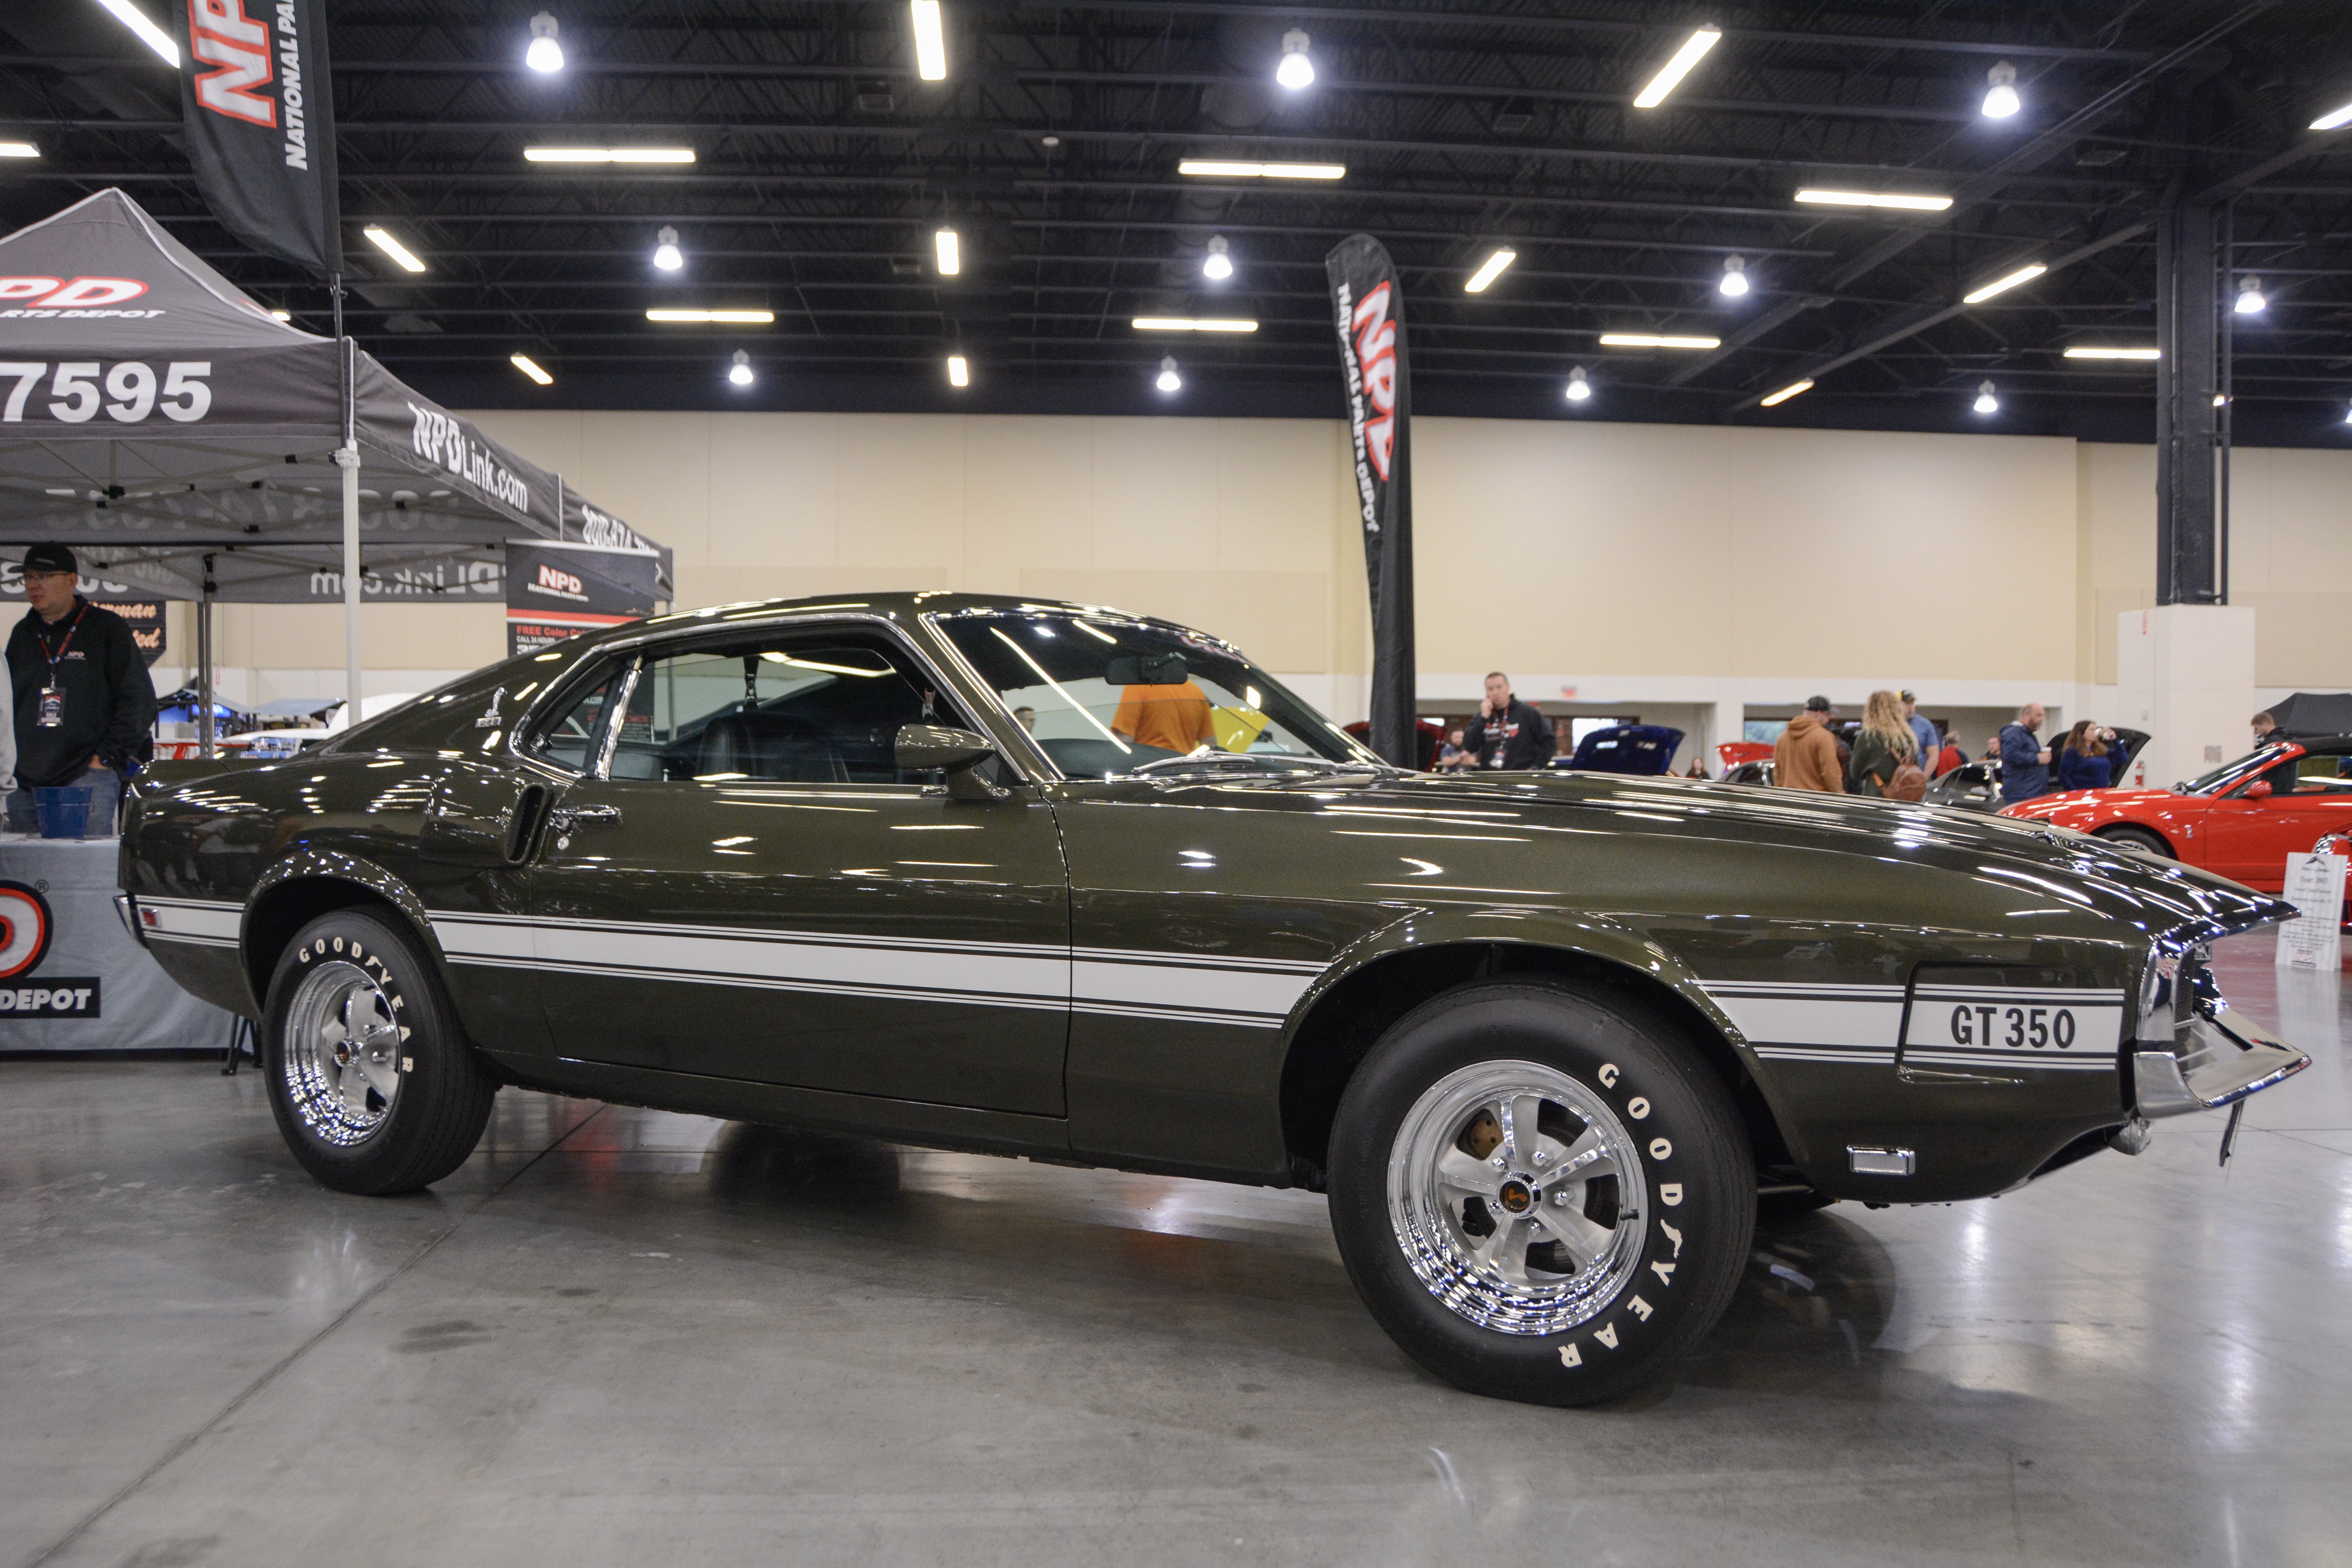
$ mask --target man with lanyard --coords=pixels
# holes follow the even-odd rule
[[[9,637],[6,651],[13,683],[17,787],[7,798],[7,826],[16,831],[38,831],[35,788],[79,785],[92,789],[89,831],[109,832],[129,768],[146,756],[157,704],[145,663],[128,623],[109,609],[92,605],[77,593],[78,562],[69,548],[52,542],[34,545],[25,552],[22,574],[29,610]]]
[[[1507,676],[1497,670],[1485,678],[1485,698],[1477,718],[1465,724],[1465,748],[1476,760],[1474,765],[1485,769],[1520,770],[1542,768],[1557,750],[1553,727],[1533,706],[1517,699]]]

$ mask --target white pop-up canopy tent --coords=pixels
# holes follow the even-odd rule
[[[198,601],[201,682],[210,695],[209,604],[344,602],[351,700],[360,697],[357,606],[363,601],[503,603],[506,542],[562,541],[658,557],[659,597],[670,597],[670,553],[464,420],[415,393],[350,341],[320,338],[280,321],[169,236],[127,195],[110,188],[0,240],[0,556],[16,560],[26,544],[53,539],[73,547],[90,571],[154,596]]]

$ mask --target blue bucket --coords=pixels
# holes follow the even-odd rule
[[[40,824],[41,837],[46,839],[79,839],[88,836],[96,791],[88,786],[38,787],[33,791]],[[101,831],[109,825],[100,825]]]

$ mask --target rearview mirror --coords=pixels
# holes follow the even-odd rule
[[[1181,685],[1187,680],[1187,665],[1181,654],[1164,654],[1154,656],[1119,656],[1108,660],[1104,678],[1107,683],[1117,686],[1134,685]]]
[[[981,763],[996,754],[994,744],[982,735],[958,728],[912,723],[901,728],[895,736],[894,752],[897,767],[910,772],[945,770],[949,793],[960,799],[1003,800],[1010,793],[971,771]]]
[[[2266,780],[2258,780],[2247,786],[2244,792],[2244,798],[2251,800],[2261,800],[2270,798],[2273,792],[2273,785]]]

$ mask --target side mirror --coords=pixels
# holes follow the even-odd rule
[[[2251,800],[2263,800],[2271,797],[2273,793],[2273,785],[2266,780],[2258,780],[2247,786],[2242,797]]]
[[[913,724],[902,727],[896,735],[894,747],[896,765],[903,771],[944,770],[949,793],[957,799],[992,801],[1006,799],[1011,793],[973,773],[978,764],[995,754],[995,746],[987,738],[972,731],[941,726]]]

